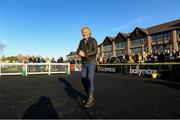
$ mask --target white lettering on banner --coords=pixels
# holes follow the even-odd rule
[[[140,77],[141,75],[142,74],[146,74],[151,75],[153,73],[157,73],[157,70],[147,69],[139,69],[139,64],[138,66],[137,64],[136,69],[132,69],[130,66],[130,71],[129,72],[133,74],[139,74]]]
[[[99,72],[116,72],[116,69],[115,68],[111,68],[101,67],[99,66],[97,67]]]

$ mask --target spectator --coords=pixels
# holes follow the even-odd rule
[[[51,63],[55,63],[56,62],[54,58],[52,58],[51,61]]]
[[[57,61],[57,63],[63,63],[63,58],[61,57],[59,57]]]

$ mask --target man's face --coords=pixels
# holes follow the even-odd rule
[[[82,32],[83,38],[87,40],[90,36],[90,31],[88,29],[84,29]]]

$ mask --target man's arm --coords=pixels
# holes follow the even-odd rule
[[[84,57],[85,55],[85,54],[82,50],[82,42],[80,40],[79,46],[76,52],[79,56]]]
[[[86,57],[91,56],[96,56],[98,52],[98,47],[97,42],[94,38],[91,44],[92,44],[92,52],[87,52]]]

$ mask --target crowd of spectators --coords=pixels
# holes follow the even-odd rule
[[[144,53],[142,54],[136,52],[133,54],[120,55],[116,57],[112,56],[108,57],[104,57],[98,56],[97,59],[97,63],[101,64],[116,63],[151,63],[174,62],[180,62],[180,51],[175,51],[171,52],[168,50],[164,50],[166,51],[155,51],[151,53],[142,52]],[[60,63],[67,62],[63,60],[63,57],[59,57],[57,60],[54,58],[51,59],[47,57],[35,56],[17,56],[15,62],[18,63]],[[76,60],[66,61],[69,62],[72,64],[79,64],[82,62]]]
[[[161,62],[159,63],[166,62],[180,62],[180,51],[175,51],[171,52],[168,50],[164,50],[166,51],[158,51],[157,53],[157,51],[150,53],[143,52],[143,54],[138,53],[122,55],[116,57],[110,56],[112,57],[103,57],[103,59],[100,55],[97,59],[97,60],[99,64],[114,63],[157,63]]]
[[[59,57],[56,61],[55,58],[49,59],[51,58],[45,57],[46,58],[39,56],[18,56],[16,62],[19,63],[63,63],[64,61],[63,62],[63,57]]]
[[[81,64],[81,62],[82,61],[73,59],[68,61],[70,64]]]

